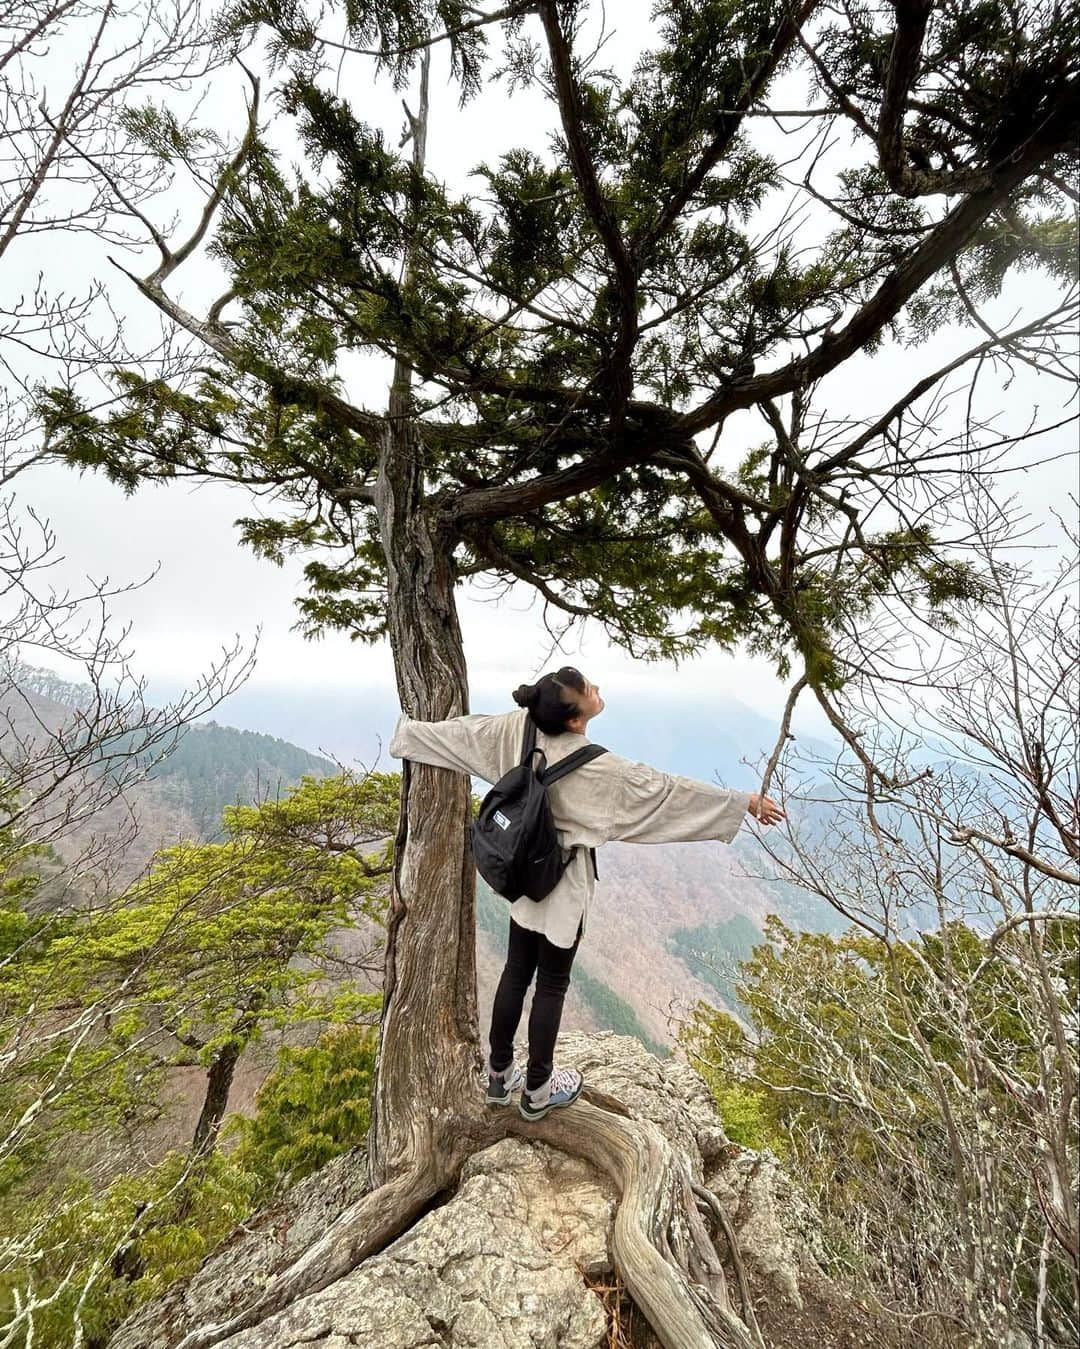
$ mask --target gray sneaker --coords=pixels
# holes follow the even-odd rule
[[[582,1092],[583,1080],[579,1071],[572,1069],[555,1069],[547,1083],[531,1093],[523,1088],[519,1101],[519,1113],[525,1120],[538,1120],[554,1108],[570,1106]]]

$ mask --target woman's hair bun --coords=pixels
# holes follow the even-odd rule
[[[537,685],[521,684],[512,694],[513,699],[519,706],[528,707],[535,701],[537,693]]]

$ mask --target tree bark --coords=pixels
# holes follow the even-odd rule
[[[412,1172],[421,1191],[435,1193],[453,1178],[451,1125],[456,1115],[480,1110],[476,1083],[481,1064],[476,1000],[474,874],[468,836],[470,787],[463,775],[405,761],[402,772],[402,789],[387,928],[384,984],[368,1155],[371,1188]],[[454,537],[425,499],[424,448],[412,405],[412,370],[401,357],[395,364],[380,447],[375,503],[387,572],[388,627],[401,706],[411,715],[431,721],[467,713],[468,691],[464,646],[455,603]],[[406,109],[413,142],[412,165],[418,181],[425,168],[430,53],[423,57],[417,116]],[[406,257],[404,290],[415,287],[415,256]],[[415,220],[421,210],[418,185],[412,207]]]
[[[369,1150],[369,1177],[373,1188],[416,1166],[446,1176],[440,1157],[448,1153],[446,1132],[452,1117],[477,1102],[477,1077],[481,1067],[475,981],[474,871],[468,841],[470,786],[464,775],[404,760],[400,811],[387,929],[384,983]],[[394,388],[375,497],[387,564],[389,627],[401,706],[412,716],[436,721],[469,711],[463,643],[455,605],[452,545],[425,510],[422,495],[423,449],[410,414],[407,391]]]

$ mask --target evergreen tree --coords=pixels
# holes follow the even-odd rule
[[[102,1150],[161,1113],[160,1089],[170,1067],[197,1063],[207,1072],[204,1100],[190,1147],[196,1157],[214,1151],[240,1054],[268,1032],[324,1022],[373,1021],[382,997],[327,978],[322,967],[333,932],[364,922],[382,926],[399,789],[396,775],[369,774],[364,778],[306,779],[284,799],[226,810],[224,843],[183,843],[159,851],[152,870],[106,907],[35,920],[13,903],[0,910],[5,957],[0,967],[0,1039],[3,1094],[0,1112],[0,1198],[15,1204],[48,1175],[78,1174],[87,1161],[80,1139],[94,1137]]]
[[[201,1159],[194,1175],[191,1154],[177,1148],[146,1168],[125,1171],[102,1189],[86,1177],[61,1171],[48,1174],[39,1192],[21,1195],[15,1205],[0,1198],[5,1237],[0,1269],[0,1322],[11,1332],[15,1348],[66,1349],[78,1335],[87,1346],[104,1346],[123,1317],[197,1268],[231,1231],[281,1194],[282,1190],[334,1157],[364,1143],[369,1114],[376,1034],[370,1026],[346,1026],[330,1030],[311,1046],[283,1050],[257,1096],[254,1115],[230,1117],[226,1130],[229,1146]]]

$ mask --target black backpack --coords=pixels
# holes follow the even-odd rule
[[[521,762],[502,777],[483,799],[477,819],[471,825],[472,846],[477,869],[494,891],[512,902],[525,895],[538,902],[552,891],[572,858],[572,851],[564,858],[554,824],[546,787],[607,750],[595,743],[582,747],[545,772],[546,754],[536,746],[536,723],[527,715]],[[597,877],[595,849],[590,849],[594,873]],[[533,755],[540,754],[541,765],[534,768]]]

